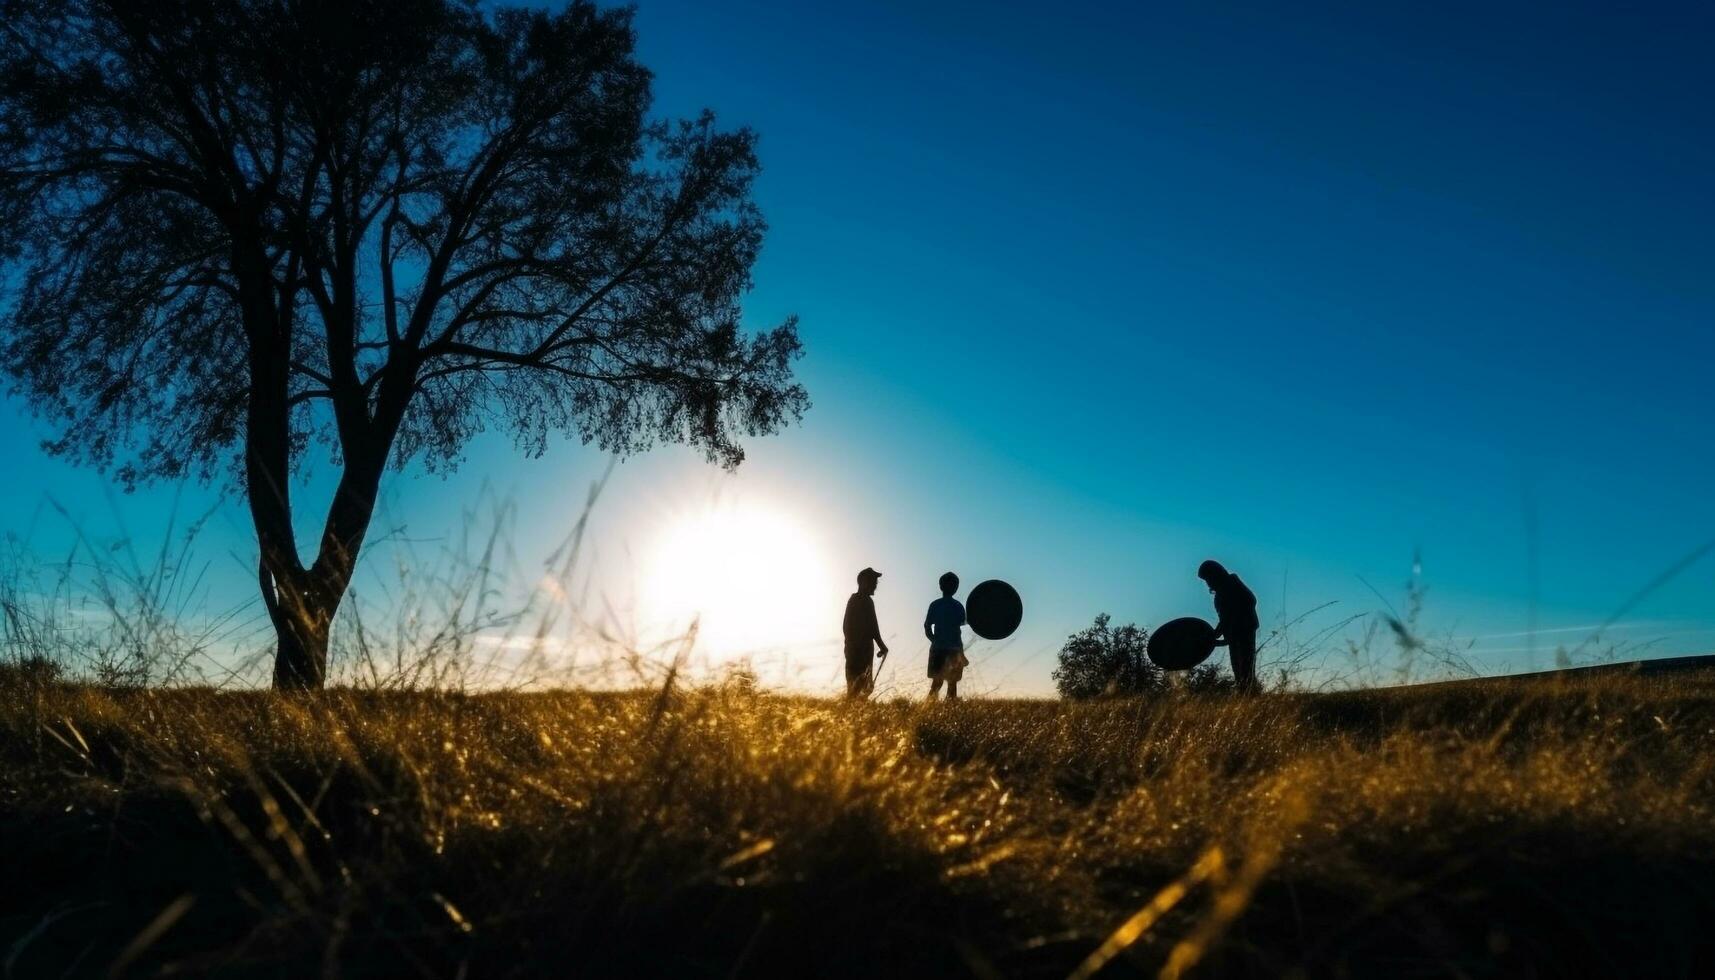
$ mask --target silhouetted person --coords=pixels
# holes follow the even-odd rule
[[[1257,632],[1260,625],[1256,610],[1256,597],[1237,575],[1230,572],[1215,560],[1206,560],[1199,566],[1198,575],[1210,589],[1217,617],[1216,632],[1217,644],[1228,646],[1231,665],[1240,693],[1255,694],[1260,691],[1255,669]]]
[[[885,658],[889,650],[881,637],[873,599],[881,574],[872,568],[864,568],[857,576],[858,589],[848,600],[843,620],[844,649],[848,698],[867,698],[874,687],[874,664],[878,647],[880,657]]]
[[[965,625],[966,617],[964,606],[952,596],[959,588],[959,579],[953,572],[946,572],[938,581],[943,596],[929,605],[924,624],[925,634],[930,642],[927,676],[932,680],[928,698],[934,701],[944,681],[946,685],[948,700],[958,700],[957,685],[967,661],[964,657],[961,628]]]

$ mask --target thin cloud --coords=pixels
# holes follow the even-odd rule
[[[1677,630],[1652,635],[1645,639],[1628,641],[1615,649],[1643,651],[1661,641],[1676,637],[1715,634],[1715,627]],[[1512,653],[1539,653],[1552,652],[1554,647],[1534,646],[1478,647],[1472,652],[1488,655]],[[1685,656],[1702,655],[1694,651],[1682,653],[1674,653],[1673,656]]]
[[[1655,629],[1673,625],[1672,623],[1657,621],[1637,621],[1637,622],[1613,624],[1605,627],[1600,623],[1544,629],[1528,630],[1486,634],[1474,637],[1478,641],[1572,633],[1584,633],[1600,631],[1613,632],[1622,630]]]

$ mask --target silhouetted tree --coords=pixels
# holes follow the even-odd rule
[[[1110,615],[1103,613],[1096,617],[1092,626],[1069,637],[1059,653],[1059,663],[1052,675],[1061,695],[1068,698],[1083,699],[1106,695],[1131,695],[1158,691],[1163,683],[1163,672],[1147,659],[1148,631],[1133,624],[1110,628]]]
[[[114,471],[127,486],[155,478],[230,476],[245,492],[258,539],[260,590],[277,632],[276,686],[313,687],[324,683],[329,626],[350,580],[387,465],[453,466],[472,434],[496,425],[537,455],[556,431],[626,454],[665,440],[693,445],[729,468],[744,458],[738,437],[770,433],[800,417],[808,402],[790,367],[800,348],[794,320],[752,336],[740,330],[738,306],[766,227],[748,195],[758,168],[750,130],[718,130],[710,116],[674,123],[647,120],[651,75],[635,58],[631,13],[575,1],[559,14],[431,0],[0,0],[0,247],[5,367],[40,412],[63,425],[51,451]],[[340,470],[312,560],[302,560],[293,536],[292,472],[308,448],[323,443]]]

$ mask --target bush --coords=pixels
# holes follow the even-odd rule
[[[19,686],[26,687],[45,687],[59,682],[62,678],[62,669],[60,664],[45,657],[33,655],[14,659],[0,660],[0,688]]]
[[[1216,662],[1205,662],[1187,672],[1184,682],[1185,689],[1190,693],[1199,694],[1232,693],[1237,690],[1236,678]]]
[[[1157,692],[1163,687],[1164,673],[1146,657],[1148,631],[1134,624],[1112,627],[1107,612],[1097,616],[1092,626],[1069,637],[1059,653],[1059,664],[1052,674],[1060,694],[1065,698],[1084,699],[1107,695],[1133,695]]]

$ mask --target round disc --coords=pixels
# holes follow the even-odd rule
[[[1155,630],[1148,639],[1147,654],[1150,660],[1162,669],[1173,671],[1191,669],[1206,660],[1214,651],[1216,639],[1214,627],[1204,620],[1194,617],[1184,617],[1167,622]]]
[[[1015,589],[1004,581],[987,580],[974,587],[970,592],[965,603],[968,625],[978,636],[991,640],[999,640],[1010,636],[1018,627],[1022,618],[1022,601]]]

